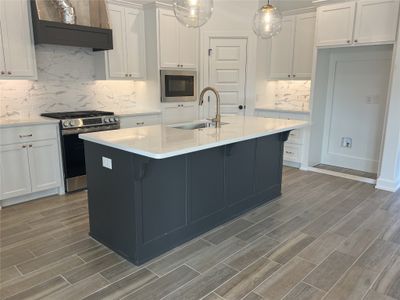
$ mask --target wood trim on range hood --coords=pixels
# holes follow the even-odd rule
[[[50,44],[81,47],[91,48],[95,51],[109,50],[113,49],[112,29],[110,29],[87,26],[44,20],[41,20],[39,17],[36,0],[30,0],[34,38],[35,44]]]

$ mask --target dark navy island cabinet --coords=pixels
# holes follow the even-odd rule
[[[90,222],[90,235],[130,261],[139,265],[201,234],[281,195],[282,162],[283,158],[283,144],[287,139],[289,132],[285,132],[163,159],[154,159],[91,142],[85,140],[85,153],[88,182],[89,216]],[[105,168],[101,165],[103,156],[112,159],[112,169]]]

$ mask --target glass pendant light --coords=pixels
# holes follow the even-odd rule
[[[201,26],[205,24],[210,18],[212,14],[213,10],[213,0],[174,0],[174,11],[175,15],[179,22],[180,22],[185,26],[191,28],[196,28]]]
[[[282,27],[282,17],[278,9],[270,4],[268,0],[268,4],[261,7],[256,13],[254,17],[253,24],[253,29],[257,36],[262,37],[260,38],[268,39],[276,35],[281,31]]]

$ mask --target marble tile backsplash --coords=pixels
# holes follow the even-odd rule
[[[0,118],[27,118],[37,116],[44,112],[83,110],[95,109],[100,110],[110,110],[119,113],[123,112],[128,113],[133,111],[137,106],[147,106],[138,99],[145,88],[146,82],[134,81],[113,81],[95,80],[95,54],[91,49],[71,47],[46,45],[36,46],[36,52],[38,75],[38,81],[18,80],[0,80]]]
[[[311,85],[311,80],[305,80],[285,81],[271,81],[267,82],[267,99],[261,104],[273,106],[289,110],[309,110],[309,105]]]

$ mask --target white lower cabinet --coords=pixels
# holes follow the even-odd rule
[[[1,169],[0,167],[1,181],[1,199],[5,199],[19,196],[27,194],[31,192],[31,182],[30,177],[28,156],[27,149],[26,145],[20,144],[15,145],[1,146],[0,149],[0,161]]]
[[[186,122],[190,122],[198,118],[198,106],[197,102],[186,102],[184,103],[168,103],[162,104],[162,122],[165,124],[182,123]]]
[[[151,114],[153,115],[148,115],[134,116],[136,115],[130,116],[120,116],[120,124],[121,128],[129,128],[154,125],[161,123],[161,114]]]
[[[284,165],[295,166],[300,166],[302,158],[303,149],[304,141],[304,130],[299,129],[290,131],[288,140],[284,143],[284,154],[283,152]],[[308,120],[308,114],[300,113],[292,113],[275,111],[259,110],[256,109],[255,115],[260,117],[273,118],[283,119],[304,120]]]
[[[0,200],[6,200],[11,199],[18,200],[18,197],[24,196],[28,200],[35,198],[35,193],[61,188],[61,178],[59,144],[57,138],[57,125],[52,126],[48,125],[38,125],[34,126],[1,128],[0,131],[2,138],[0,142],[0,172],[1,176],[0,189]],[[41,127],[45,133],[53,127],[54,138],[44,138],[41,134]],[[21,132],[25,132],[22,136]]]

